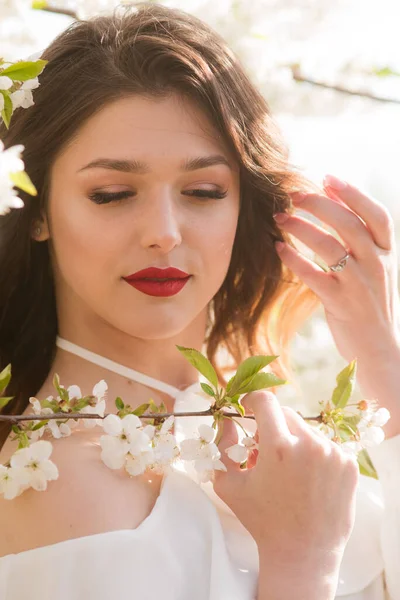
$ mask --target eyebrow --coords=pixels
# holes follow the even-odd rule
[[[128,173],[145,174],[151,172],[149,165],[143,162],[135,160],[128,160],[104,158],[99,158],[92,161],[78,170],[78,172],[94,168],[101,168],[120,171],[121,172]],[[222,155],[208,155],[210,156],[197,157],[185,160],[180,165],[180,169],[186,172],[197,170],[221,164],[226,166],[233,171],[233,168],[229,161]]]

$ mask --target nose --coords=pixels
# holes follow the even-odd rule
[[[175,246],[179,246],[182,241],[178,209],[175,204],[173,194],[169,191],[159,191],[146,198],[140,221],[138,224],[141,237],[141,244],[143,248],[157,248],[166,253],[170,252]]]

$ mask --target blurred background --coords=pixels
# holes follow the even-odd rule
[[[207,22],[221,34],[241,59],[252,79],[262,91],[286,137],[292,161],[319,185],[324,175],[330,173],[350,181],[386,205],[395,219],[398,244],[400,237],[400,47],[399,35],[400,4],[397,0],[265,0],[160,0],[160,4],[185,10]],[[42,51],[54,37],[76,19],[83,19],[112,9],[120,3],[113,0],[0,0],[0,57],[6,60],[24,59]],[[292,358],[301,394],[290,384],[279,388],[278,396],[282,402],[300,408],[305,415],[316,414],[319,400],[328,400],[335,385],[337,374],[346,364],[335,348],[321,308],[305,323],[292,342]],[[358,387],[355,398],[362,398]]]

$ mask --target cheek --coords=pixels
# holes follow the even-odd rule
[[[236,233],[238,220],[238,215],[236,210],[226,211],[220,218],[215,218],[209,221],[205,227],[197,231],[199,242],[203,248],[209,270],[215,273],[216,277],[220,278],[225,276],[229,266],[233,248],[234,241]]]
[[[115,264],[115,257],[118,253],[118,246],[121,238],[112,234],[112,229],[105,219],[96,218],[90,208],[66,199],[65,202],[58,203],[52,210],[50,218],[51,235],[56,268],[64,279],[75,285],[84,285],[98,278],[105,283],[106,263]]]

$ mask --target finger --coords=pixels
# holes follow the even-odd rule
[[[275,394],[269,391],[260,390],[247,394],[241,399],[241,403],[247,411],[249,409],[254,413],[257,425],[259,444],[259,455],[265,455],[268,449],[271,445],[283,440],[290,440],[292,437],[280,404]]]
[[[330,302],[340,283],[336,277],[331,277],[325,270],[310,259],[302,254],[299,250],[288,243],[284,243],[281,247],[277,241],[275,245],[277,252],[284,264],[292,271],[319,297],[322,302]]]
[[[324,195],[314,194],[308,194],[300,196],[292,196],[295,207],[309,212],[334,229],[339,235],[344,242],[346,246],[352,249],[352,253],[359,259],[369,257],[374,253],[376,253],[375,242],[366,226],[359,216],[344,206]]]
[[[394,243],[394,225],[392,217],[386,207],[378,201],[363,193],[356,187],[331,175],[326,175],[324,179],[324,185],[328,191],[330,190],[348,205],[348,207],[360,216],[366,224],[376,245],[381,248],[387,250],[391,250]]]
[[[311,249],[323,259],[328,266],[336,264],[346,255],[347,251],[341,242],[326,230],[308,220],[295,215],[288,215],[288,213],[284,213],[287,218],[282,222],[278,215],[274,217],[280,227],[290,234],[294,236]],[[353,279],[355,275],[354,271],[358,268],[356,262],[353,260],[348,263],[345,275]]]
[[[251,469],[256,465],[258,457],[259,452],[257,448],[253,448],[249,453],[248,459],[247,462],[247,469]],[[254,436],[255,441],[259,444],[258,430],[257,430]]]
[[[218,448],[221,454],[220,459],[226,467],[228,472],[235,472],[241,471],[239,464],[231,460],[226,453],[226,449],[233,445],[237,444],[239,439],[238,434],[237,428],[235,424],[232,420],[228,418],[224,418],[222,423],[223,429],[222,436],[218,444]],[[223,473],[225,472],[216,470],[215,473]]]
[[[286,418],[291,433],[297,437],[301,438],[313,436],[316,440],[321,441],[321,439],[325,439],[327,442],[334,443],[322,432],[316,428],[310,425],[292,408],[287,406],[283,406],[282,409]]]

